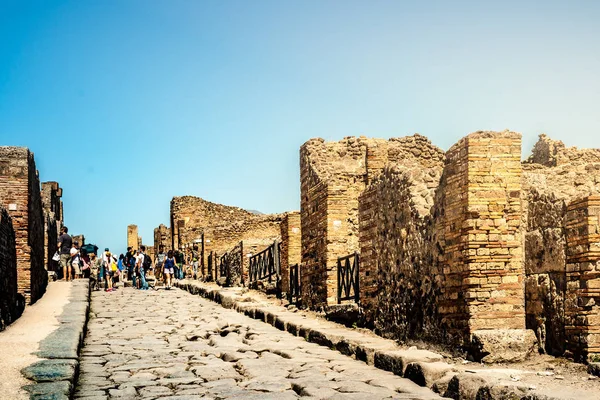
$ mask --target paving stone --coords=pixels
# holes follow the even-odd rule
[[[88,324],[88,333],[82,352],[80,376],[75,393],[76,399],[199,399],[295,399],[301,396],[308,398],[357,398],[359,394],[369,399],[401,394],[393,390],[398,388],[416,392],[427,389],[417,387],[411,382],[384,371],[378,370],[331,350],[297,337],[239,313],[179,290],[141,292],[125,287],[116,297],[101,291],[93,295],[91,319]],[[104,304],[109,298],[118,312],[97,310],[98,304]],[[371,384],[380,378],[386,383],[381,385]],[[274,321],[282,315],[271,313]],[[310,322],[306,324],[316,328],[318,323]]]

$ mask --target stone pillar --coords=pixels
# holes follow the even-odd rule
[[[300,264],[301,260],[301,245],[300,212],[290,212],[285,214],[280,224],[281,236],[280,270],[281,278],[281,291],[286,294],[289,290],[289,266],[296,264]]]
[[[529,341],[529,332],[525,332],[524,281],[521,222],[521,135],[511,132],[477,132],[466,137],[450,149],[446,155],[443,222],[438,229],[443,229],[445,248],[442,257],[441,271],[445,284],[439,299],[439,311],[443,324],[456,339],[468,341],[469,333],[478,346],[486,347],[491,353],[500,352],[498,348],[487,348],[494,345],[494,337],[500,338],[497,344],[502,347],[508,341]],[[511,333],[500,332],[514,329]]]
[[[138,229],[137,225],[128,225],[127,230],[127,247],[131,247],[134,249],[139,249],[138,236]]]
[[[4,330],[6,326],[13,322],[22,314],[25,303],[22,295],[18,294],[17,277],[17,260],[15,242],[15,233],[13,229],[11,218],[6,210],[2,208],[0,211],[0,331]]]
[[[11,147],[0,147],[0,206],[6,208],[11,216],[15,233],[15,237],[17,256],[17,277],[19,293],[24,295],[28,303],[32,304],[43,295],[47,287],[48,275],[44,265],[44,218],[40,190],[40,183],[33,154],[27,148]]]
[[[567,350],[573,354],[576,360],[586,362],[591,355],[600,356],[600,300],[600,196],[596,195],[572,202],[567,208],[567,289],[565,307]]]
[[[44,213],[45,228],[44,230],[45,260],[44,265],[48,271],[55,271],[59,264],[51,259],[57,248],[59,232],[62,226],[62,201],[60,200],[62,196],[62,191],[57,182],[43,182],[41,194]]]

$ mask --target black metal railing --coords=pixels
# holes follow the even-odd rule
[[[219,264],[219,277],[223,277],[227,276],[228,266],[229,261],[228,258],[228,254],[226,253],[220,257]]]
[[[338,273],[337,278],[338,304],[346,300],[353,300],[357,303],[359,303],[359,271],[360,261],[358,252],[342,257],[338,258],[337,265]]]
[[[255,255],[251,256],[249,262],[249,278],[251,283],[261,280],[267,280],[270,284],[275,276],[275,280],[279,280],[280,270],[280,243],[276,240],[273,244]]]
[[[299,264],[295,264],[289,267],[289,289],[287,294],[289,303],[294,304],[299,304],[301,301],[301,295],[300,276],[299,272],[300,272]]]
[[[214,280],[213,279],[213,252],[211,251],[208,256],[207,262],[208,266],[207,280],[210,281]]]

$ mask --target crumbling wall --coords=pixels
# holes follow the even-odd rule
[[[23,296],[19,294],[17,283],[17,261],[15,241],[15,233],[13,229],[11,218],[5,209],[0,209],[0,331],[4,330],[7,326],[18,318],[22,314],[25,303]]]
[[[431,145],[427,138],[417,134],[412,136],[387,140],[349,137],[339,142],[326,142],[321,139],[312,139],[304,144],[300,151],[301,171],[302,277],[302,302],[312,308],[337,302],[337,259],[357,251],[361,246],[359,242],[359,197],[369,183],[375,179],[388,164],[410,162],[418,159],[422,168],[431,168],[442,161],[443,152]],[[418,199],[417,207],[426,207],[426,199]]]
[[[369,185],[360,198],[361,265],[360,269],[361,303],[367,323],[371,323],[382,335],[402,339],[413,338],[428,339],[465,346],[470,344],[471,335],[481,330],[500,329],[521,329],[525,327],[524,308],[520,189],[521,185],[520,135],[510,132],[476,132],[461,140],[445,154],[420,137],[412,138],[410,146],[403,147],[402,141],[389,145],[387,165],[380,174],[371,178]],[[390,149],[394,149],[400,157],[389,157]],[[419,147],[415,147],[414,139],[419,139]]]
[[[280,258],[281,289],[282,293],[288,293],[290,283],[289,280],[290,266],[301,263],[301,229],[300,212],[295,211],[284,214],[280,226],[281,245]]]
[[[162,224],[161,224],[156,228],[154,230],[154,248],[157,254],[160,250],[160,246],[164,246],[164,251],[166,252],[171,249],[171,245],[172,241],[171,242],[170,228],[169,228]]]
[[[63,225],[62,212],[62,191],[57,182],[43,182],[41,193],[44,216],[45,227],[44,232],[44,251],[45,259],[44,264],[47,270],[52,271],[56,271],[58,267],[58,262],[51,260],[57,248],[59,232]]]
[[[48,280],[48,275],[44,265],[44,217],[40,191],[40,183],[33,154],[27,148],[13,147],[0,147],[0,205],[8,210],[12,218],[17,252],[17,277],[19,293],[22,293],[30,304],[38,300],[45,292]]]
[[[179,249],[181,245],[193,243],[199,237],[203,228],[222,225],[230,225],[236,222],[242,221],[253,220],[261,216],[237,207],[227,206],[207,201],[201,198],[192,196],[173,197],[170,206],[171,232],[172,234],[172,249]]]
[[[302,302],[309,307],[318,307],[337,302],[337,272],[335,268],[338,257],[352,253],[358,249],[358,196],[364,189],[367,179],[366,156],[367,138],[348,137],[339,142],[326,142],[322,139],[311,139],[300,148],[301,190],[302,274]]]
[[[566,313],[568,294],[571,293],[571,301],[578,302],[587,300],[576,300],[581,292],[569,289],[569,274],[567,262],[567,238],[568,224],[567,211],[571,203],[592,194],[600,193],[600,149],[578,149],[574,147],[566,147],[562,142],[553,140],[544,135],[540,135],[540,139],[533,148],[532,155],[523,164],[524,171],[523,182],[524,224],[527,228],[524,236],[525,246],[527,327],[536,331],[540,344],[541,350],[554,355],[575,354],[581,359],[586,357],[585,338],[580,342],[566,340],[570,333],[567,327],[569,323]],[[579,334],[570,337],[584,337]]]
[[[139,249],[139,247],[138,226],[133,224],[127,226],[127,247],[130,247],[137,250]]]
[[[600,195],[595,195],[574,201],[568,206],[567,217],[567,267],[566,278],[567,282],[565,308],[565,314],[567,347],[576,360],[584,362],[597,359],[600,355],[600,208]]]

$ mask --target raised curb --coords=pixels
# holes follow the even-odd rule
[[[72,284],[69,300],[58,319],[60,326],[40,343],[40,350],[35,354],[44,359],[21,370],[23,376],[35,382],[22,388],[30,393],[30,399],[71,399],[76,384],[79,371],[79,353],[86,333],[90,304],[89,280],[75,280]]]
[[[337,350],[346,355],[365,362],[370,365],[408,379],[435,392],[448,398],[469,400],[490,399],[561,400],[536,393],[533,388],[484,373],[477,373],[459,366],[445,362],[442,355],[426,350],[400,348],[394,341],[365,334],[329,321],[313,319],[299,313],[293,312],[284,307],[267,303],[253,297],[246,288],[226,288],[199,281],[183,280],[175,283],[176,286],[192,294],[199,295],[253,318],[268,323],[279,329],[304,338],[308,341]]]

